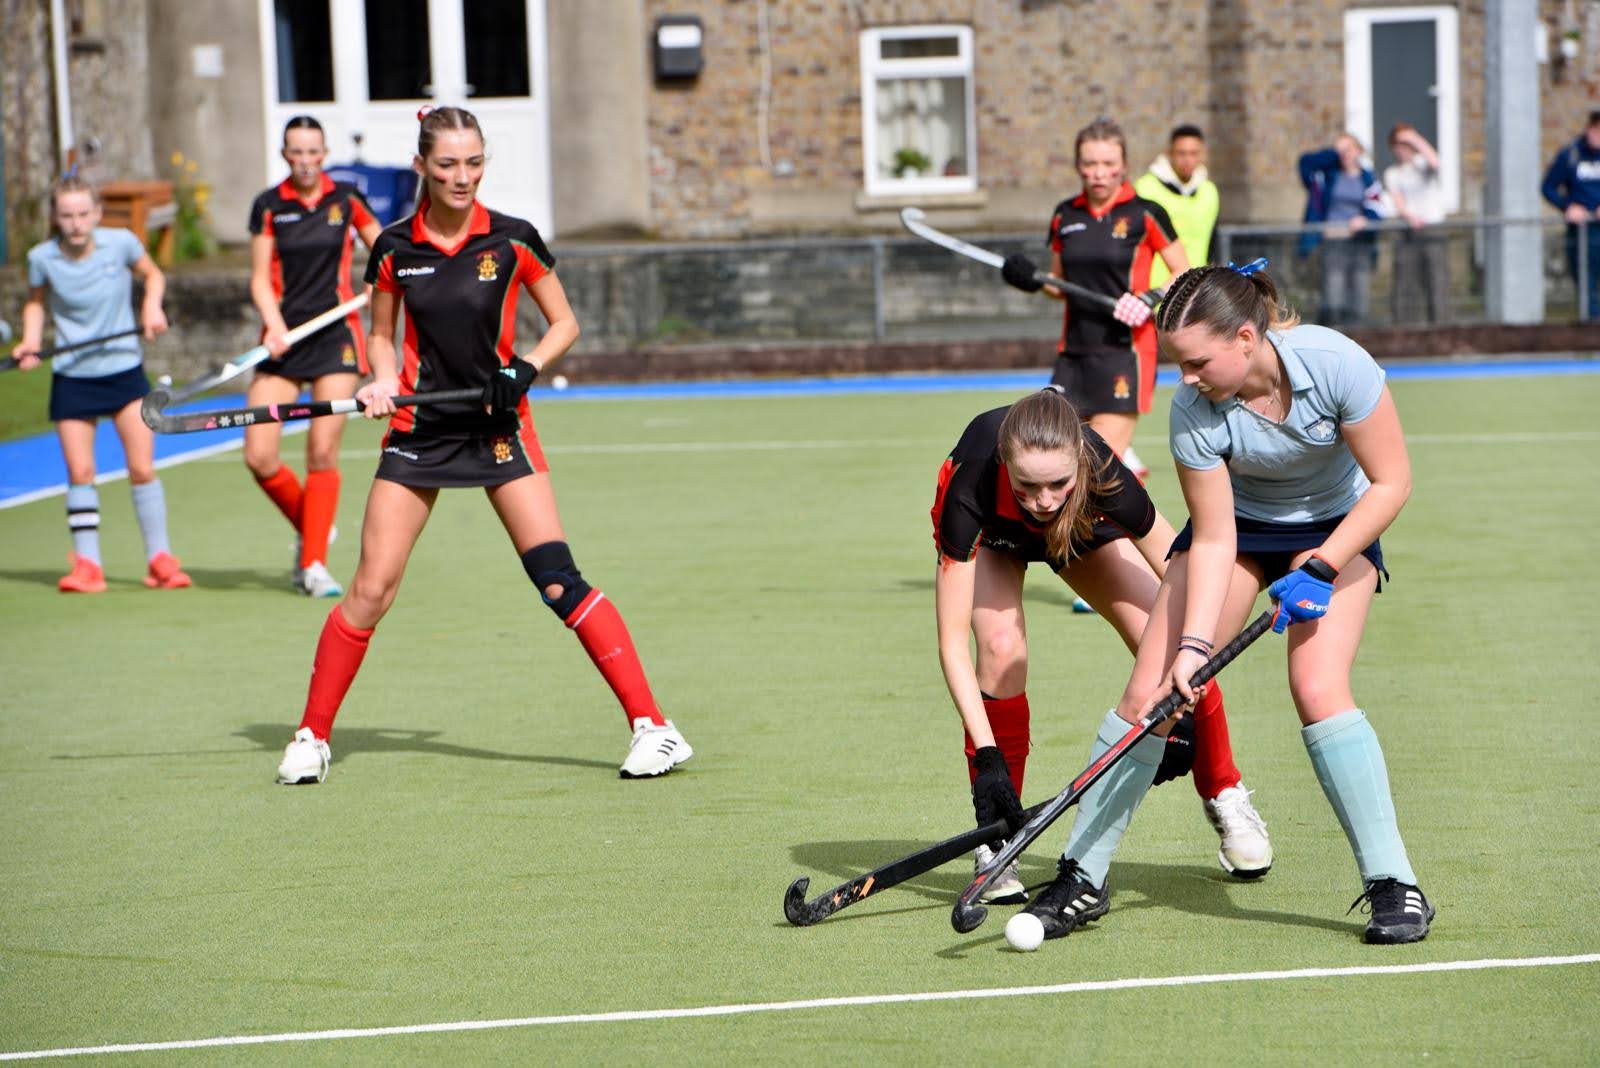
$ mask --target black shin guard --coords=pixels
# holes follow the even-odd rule
[[[545,602],[564,622],[591,591],[591,587],[584,581],[565,542],[555,541],[537,545],[521,555],[523,566]],[[547,587],[559,587],[560,593],[552,598],[547,592]]]

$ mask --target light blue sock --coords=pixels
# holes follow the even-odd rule
[[[74,552],[80,557],[97,564],[101,563],[98,534],[100,519],[97,488],[91,483],[69,485],[66,496],[67,518],[72,537]]]
[[[145,546],[147,561],[160,553],[170,551],[167,529],[166,508],[162,483],[157,479],[147,483],[132,485],[131,490],[134,508],[141,530]]]
[[[1352,709],[1302,728],[1302,738],[1324,793],[1334,809],[1355,854],[1363,882],[1388,877],[1416,886],[1416,879],[1399,832],[1382,749],[1376,734],[1361,709]]]
[[[1166,739],[1152,734],[1141,741],[1109,770],[1080,800],[1073,828],[1064,852],[1065,857],[1076,860],[1084,874],[1098,887],[1105,886],[1111,858],[1142,799],[1152,785],[1165,749]],[[1134,726],[1123,719],[1113,709],[1105,716],[1090,754],[1091,762],[1106,752]]]

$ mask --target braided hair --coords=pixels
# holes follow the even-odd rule
[[[1008,466],[1024,451],[1065,452],[1076,458],[1076,484],[1059,513],[1051,520],[1044,533],[1048,558],[1057,566],[1070,560],[1073,539],[1086,540],[1092,536],[1094,518],[1088,504],[1093,497],[1114,492],[1120,481],[1110,470],[1110,458],[1097,466],[1085,441],[1080,417],[1060,386],[1050,385],[1014,403],[1002,421],[998,434],[1000,460]]]
[[[1281,302],[1277,287],[1266,273],[1256,268],[1247,272],[1230,264],[1195,267],[1183,273],[1168,289],[1155,317],[1158,333],[1170,334],[1191,325],[1204,324],[1212,334],[1225,337],[1233,336],[1245,323],[1251,323],[1262,336],[1269,330],[1281,332],[1293,328],[1300,320],[1293,310]]]

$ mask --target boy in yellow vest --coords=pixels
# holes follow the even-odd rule
[[[1139,196],[1159,203],[1168,213],[1190,264],[1195,267],[1209,263],[1212,238],[1219,212],[1219,194],[1216,185],[1208,178],[1206,165],[1206,145],[1201,128],[1186,124],[1177,127],[1170,133],[1168,153],[1159,156],[1135,183],[1135,191]],[[1152,262],[1150,283],[1153,288],[1164,287],[1170,279],[1170,273],[1159,257]]]

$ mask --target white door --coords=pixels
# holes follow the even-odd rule
[[[1396,121],[1412,124],[1434,145],[1441,158],[1441,176],[1447,211],[1459,210],[1460,185],[1458,39],[1458,14],[1454,7],[1418,6],[1358,9],[1345,12],[1346,126],[1367,145],[1381,181],[1382,169],[1393,161],[1386,140]]]
[[[426,105],[458,105],[475,112],[483,128],[490,158],[479,198],[494,209],[531,220],[546,236],[552,233],[544,0],[258,0],[262,29],[269,171],[265,182],[280,180],[284,171],[278,153],[283,124],[294,114],[313,114],[326,128],[332,164],[360,159],[369,164],[409,166],[415,152],[419,109]]]

